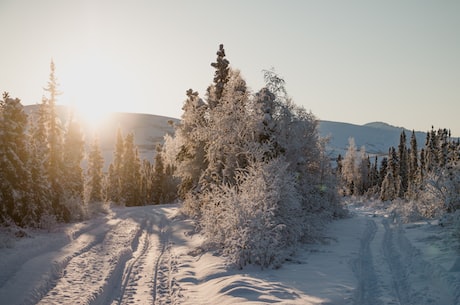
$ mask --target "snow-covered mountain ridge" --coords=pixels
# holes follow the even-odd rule
[[[140,151],[141,157],[152,160],[154,151],[156,145],[163,142],[164,135],[168,133],[171,134],[175,131],[172,123],[179,123],[179,119],[169,117],[150,114],[130,113],[111,113],[97,129],[97,132],[87,126],[83,127],[86,141],[88,145],[96,132],[99,136],[106,163],[110,162],[115,144],[117,128],[121,128],[123,135],[133,131],[135,138],[135,142],[138,146]],[[402,130],[406,131],[406,136],[409,142],[411,130],[401,127],[396,127],[383,122],[373,122],[363,125],[358,125],[347,123],[321,120],[319,126],[320,136],[329,138],[329,143],[327,147],[331,158],[335,158],[339,154],[345,155],[349,138],[353,136],[357,147],[365,146],[367,153],[374,155],[386,155],[389,147],[398,145],[400,135]],[[62,121],[66,121],[70,110],[64,106],[58,106],[57,109]],[[419,147],[425,144],[426,133],[417,131],[416,135]],[[32,113],[37,107],[37,105],[24,106],[27,113]]]
[[[363,125],[358,125],[347,123],[337,122],[322,120],[319,125],[319,129],[321,137],[328,137],[330,140],[328,146],[328,150],[332,158],[342,153],[342,157],[346,152],[349,138],[353,137],[358,148],[365,146],[366,152],[373,155],[386,155],[390,146],[397,147],[399,143],[401,132],[405,131],[408,145],[412,131],[406,128],[393,126],[382,122],[374,122]],[[426,132],[415,131],[416,137],[419,148],[424,145],[426,137]]]

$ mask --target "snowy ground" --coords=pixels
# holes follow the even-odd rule
[[[240,271],[227,268],[223,259],[210,253],[201,253],[198,248],[202,240],[198,234],[193,234],[192,222],[174,216],[179,208],[175,205],[114,209],[109,215],[82,223],[63,226],[50,233],[30,232],[31,237],[21,238],[0,249],[0,304],[226,304],[419,304],[460,305],[460,247],[458,239],[452,238],[451,232],[433,223],[423,222],[401,225],[391,214],[366,208],[351,207],[352,217],[331,223],[326,233],[329,239],[323,244],[307,245],[300,249],[295,261],[287,263],[279,270],[262,270],[253,266]]]

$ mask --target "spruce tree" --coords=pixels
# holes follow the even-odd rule
[[[385,200],[391,200],[395,199],[400,196],[401,192],[401,182],[399,172],[399,164],[398,155],[395,148],[391,147],[389,150],[388,168],[384,179],[382,183],[380,199]]]
[[[154,174],[152,173],[154,172],[152,164],[147,160],[143,159],[141,165],[141,172],[140,193],[140,197],[141,197],[144,204],[149,204],[153,202],[153,191],[152,182]]]
[[[113,160],[109,167],[108,176],[107,195],[107,199],[115,203],[120,203],[122,190],[121,187],[121,183],[122,169],[124,150],[124,142],[120,127],[118,128],[116,136],[116,140],[115,149],[113,155]]]
[[[89,203],[94,202],[103,202],[103,174],[104,160],[102,154],[98,137],[95,137],[90,149],[88,157],[88,161],[87,178],[88,176],[87,187],[88,198],[87,200]]]
[[[229,79],[229,61],[225,58],[226,56],[223,44],[220,44],[219,49],[216,54],[217,56],[216,62],[211,63],[211,66],[216,69],[214,79],[213,78],[214,83],[208,89],[208,104],[211,109],[215,107],[219,102],[222,97],[225,85]]]
[[[336,159],[336,171],[337,177],[341,177],[342,173],[343,163],[342,165],[343,161],[343,158],[341,154],[339,154]]]
[[[419,181],[417,181],[417,174],[419,170],[418,159],[418,152],[417,141],[415,133],[413,129],[411,136],[410,143],[409,164],[409,171],[408,175],[409,187],[410,185],[412,189],[413,188],[417,185]]]
[[[50,186],[53,210],[59,220],[70,221],[70,212],[64,204],[64,190],[62,182],[63,170],[62,131],[62,127],[56,111],[57,96],[61,94],[58,90],[58,86],[57,79],[55,75],[55,66],[53,61],[51,61],[50,68],[50,74],[47,86],[44,90],[48,93],[48,97],[43,99],[44,104],[43,105],[46,110],[47,118],[47,141],[49,149],[49,153],[47,163],[47,167],[48,177],[50,181]]]
[[[133,206],[141,204],[140,191],[140,161],[137,148],[134,143],[134,133],[130,133],[125,137],[124,146],[124,152],[122,161],[121,174],[121,188],[122,192],[120,197],[121,201],[127,206]]]
[[[189,191],[197,189],[202,174],[207,167],[206,152],[205,152],[208,139],[205,130],[209,130],[207,118],[208,107],[195,91],[191,89],[186,92],[187,98],[183,107],[183,113],[181,117],[181,121],[176,128],[176,139],[180,145],[180,150],[177,155],[177,164],[176,175],[181,178],[178,191],[179,195],[183,200]]]
[[[165,171],[163,159],[161,154],[162,148],[160,144],[156,148],[156,153],[154,161],[154,168],[152,180],[152,195],[153,203],[158,204],[163,203],[164,198],[165,180]]]
[[[83,200],[84,181],[83,170],[81,166],[84,156],[84,146],[85,144],[80,126],[71,113],[68,122],[63,145],[63,184],[66,197],[74,198],[81,201]]]
[[[380,187],[387,174],[388,168],[388,159],[387,157],[383,157],[380,164],[379,177],[379,183]]]
[[[35,205],[36,211],[36,223],[39,227],[41,220],[45,221],[46,218],[54,215],[51,202],[51,197],[50,184],[47,169],[47,161],[49,158],[49,148],[47,142],[47,108],[45,103],[43,103],[38,105],[38,111],[31,116],[30,122],[29,153],[29,167],[31,174],[31,180],[30,189],[31,201]]]
[[[36,209],[29,197],[30,173],[27,167],[28,158],[26,128],[27,126],[27,116],[24,112],[23,107],[19,99],[10,98],[9,94],[5,92],[1,101],[0,99],[0,223],[12,221],[16,224],[21,225],[25,225],[30,224],[36,217]]]
[[[422,186],[425,180],[425,176],[427,165],[426,167],[425,160],[426,162],[425,150],[423,147],[420,152],[420,163],[418,177],[419,181]]]
[[[401,182],[400,198],[401,196],[402,198],[407,191],[409,183],[409,170],[408,157],[408,153],[406,145],[406,137],[405,132],[403,129],[400,135],[400,142],[398,148],[398,158],[399,162],[398,163],[398,167],[399,171],[398,171]]]
[[[239,72],[231,70],[229,79],[226,85],[219,104],[210,110],[210,116],[212,119],[209,124],[208,134],[209,140],[206,149],[206,158],[208,162],[207,168],[204,174],[205,183],[219,184],[224,183],[234,184],[235,180],[235,173],[238,168],[245,168],[247,161],[245,153],[247,149],[245,146],[254,128],[250,127],[251,120],[248,120],[247,109],[249,98],[245,81],[241,76]],[[203,184],[204,188],[207,185]]]

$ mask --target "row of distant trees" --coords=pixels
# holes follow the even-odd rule
[[[10,97],[8,93],[4,93],[0,103],[0,224],[13,224],[24,226],[44,227],[55,221],[67,221],[89,217],[92,211],[102,203],[110,201],[118,204],[137,205],[162,202],[171,199],[163,194],[163,189],[167,186],[163,181],[167,168],[163,167],[160,147],[154,165],[147,160],[140,161],[133,134],[129,134],[123,138],[119,129],[113,160],[107,175],[104,171],[104,161],[97,136],[87,150],[79,122],[70,114],[64,127],[56,112],[57,98],[60,94],[55,73],[55,65],[51,61],[49,81],[45,89],[46,93],[37,111],[27,116],[19,99]],[[87,159],[86,172],[82,167],[82,160]]]
[[[354,139],[350,138],[348,150],[344,158],[339,155],[337,161],[337,168],[338,174],[341,179],[341,193],[348,195],[366,195],[378,198],[385,201],[399,199],[416,201],[422,215],[427,216],[433,216],[443,211],[452,212],[460,208],[460,139],[451,137],[449,129],[440,129],[436,130],[432,127],[427,133],[424,145],[419,150],[414,130],[412,133],[408,144],[404,129],[401,133],[398,148],[390,147],[388,155],[381,158],[380,163],[376,155],[372,161],[363,146],[358,154]]]

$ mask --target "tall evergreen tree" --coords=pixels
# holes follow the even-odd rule
[[[165,187],[165,171],[164,164],[161,152],[162,152],[162,148],[160,144],[156,148],[156,153],[154,161],[154,167],[152,183],[152,197],[154,204],[158,204],[162,203],[164,199],[164,195],[163,195]]]
[[[380,199],[385,200],[392,200],[400,196],[401,192],[401,182],[399,172],[399,162],[397,153],[394,147],[390,147],[389,152],[388,167],[386,175],[382,183]]]
[[[410,142],[409,165],[408,178],[409,184],[412,188],[418,183],[417,179],[417,175],[419,170],[418,159],[418,152],[417,141],[415,133],[413,129],[411,136]]]
[[[383,157],[380,164],[379,177],[379,185],[381,185],[382,184],[384,179],[387,174],[388,168],[388,159],[387,157]]]
[[[427,137],[425,147],[425,152],[424,156],[425,156],[424,162],[425,166],[425,170],[426,172],[430,172],[436,168],[438,168],[437,167],[439,163],[439,153],[438,151],[439,143],[437,134],[433,126],[432,127],[431,131],[427,132]]]
[[[125,137],[124,146],[124,151],[121,172],[121,188],[122,192],[121,197],[121,201],[127,206],[133,206],[141,204],[140,191],[140,161],[137,148],[134,143],[134,133],[130,133]]]
[[[337,165],[336,170],[337,177],[339,177],[340,178],[342,174],[343,160],[343,158],[341,154],[340,153],[337,157],[336,162]]]
[[[48,177],[50,181],[50,186],[52,201],[54,212],[58,219],[66,221],[70,221],[70,212],[64,204],[64,189],[61,181],[63,174],[62,127],[56,111],[57,96],[59,95],[57,79],[55,75],[55,66],[53,61],[51,61],[50,68],[50,74],[47,86],[44,90],[48,93],[48,97],[43,99],[43,106],[46,110],[47,118],[47,141],[49,149],[47,164]]]
[[[124,150],[125,152],[124,144],[124,140],[120,128],[118,128],[116,136],[116,140],[115,149],[113,155],[113,160],[109,167],[108,176],[107,195],[107,199],[115,203],[120,203],[122,190],[121,185],[122,170],[123,160]]]
[[[30,171],[27,167],[28,158],[26,128],[27,126],[27,116],[24,112],[23,107],[19,99],[10,98],[9,93],[3,93],[3,100],[0,100],[0,222],[5,222],[12,221],[19,225],[24,225],[31,222],[35,217],[35,207],[29,200]]]
[[[140,196],[142,199],[144,204],[149,204],[153,202],[153,189],[152,182],[154,175],[154,170],[152,165],[149,161],[144,159],[141,164],[141,173],[140,192]]]
[[[95,137],[90,149],[88,157],[88,161],[87,176],[88,177],[87,186],[88,199],[87,200],[89,203],[94,202],[103,202],[103,174],[104,160],[102,154],[98,137]]]
[[[83,171],[81,166],[84,156],[84,146],[85,144],[80,126],[77,121],[73,118],[73,114],[71,113],[68,121],[67,128],[64,139],[63,150],[63,185],[66,196],[83,201],[84,180]]]
[[[426,162],[425,150],[423,147],[420,152],[420,161],[419,172],[418,177],[421,185],[423,185],[423,184],[425,180],[425,176],[427,165],[426,167],[425,160]]]
[[[378,164],[378,156],[375,156],[374,162],[373,162],[371,166],[370,177],[370,186],[374,188],[374,189],[380,185],[379,173]]]
[[[54,212],[52,208],[50,186],[47,168],[47,161],[49,158],[49,149],[47,139],[47,108],[45,103],[39,104],[38,111],[32,115],[30,121],[29,153],[29,167],[31,174],[31,181],[30,188],[31,200],[36,208],[36,224],[41,225],[41,219],[54,214]]]
[[[209,129],[207,119],[208,106],[204,102],[197,93],[190,89],[186,91],[187,98],[183,107],[183,112],[180,123],[176,128],[176,139],[179,141],[180,147],[177,157],[177,165],[176,174],[181,180],[178,191],[181,198],[184,199],[186,194],[190,191],[198,188],[200,178],[203,172],[207,167],[208,162],[206,159],[205,147],[207,142],[206,135],[203,131]]]
[[[408,155],[408,151],[406,145],[406,135],[404,130],[403,129],[400,135],[400,142],[398,148],[398,167],[398,171],[401,182],[400,198],[401,196],[402,198],[407,191],[409,183],[409,172]]]
[[[237,168],[244,168],[247,163],[245,152],[247,151],[245,144],[252,133],[253,128],[249,127],[250,120],[245,120],[247,117],[248,94],[246,84],[239,72],[231,70],[228,82],[227,82],[219,104],[210,110],[210,116],[212,119],[208,126],[207,135],[210,140],[207,144],[206,149],[206,157],[208,164],[207,168],[204,174],[203,186],[209,183],[217,184],[224,183],[234,184],[235,175]]]
[[[219,102],[222,97],[225,85],[229,79],[229,61],[225,58],[226,56],[223,44],[221,44],[216,54],[217,56],[216,62],[211,63],[210,65],[216,69],[214,79],[214,83],[208,89],[208,104],[211,109],[215,107]]]

